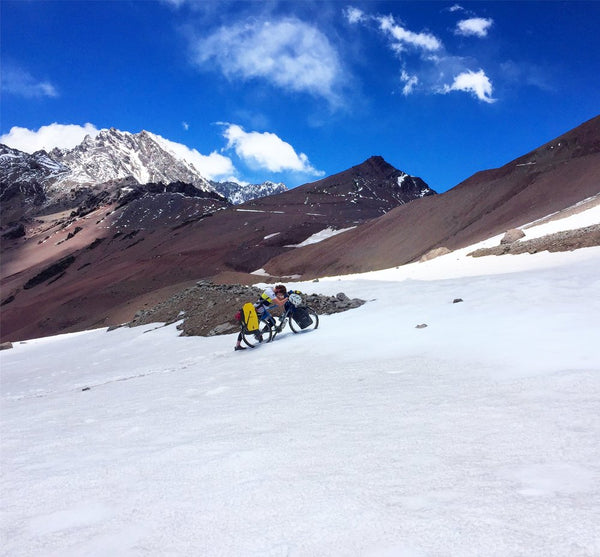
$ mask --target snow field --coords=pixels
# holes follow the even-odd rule
[[[300,335],[284,332],[273,343],[243,352],[233,352],[235,335],[207,338],[179,337],[175,326],[152,325],[133,329],[101,330],[28,341],[2,353],[2,554],[9,556],[149,555],[364,556],[600,556],[600,356],[597,345],[600,334],[600,247],[573,252],[469,259],[455,253],[429,262],[376,273],[290,284],[304,291],[361,297],[369,303],[345,313],[321,317],[320,329]]]

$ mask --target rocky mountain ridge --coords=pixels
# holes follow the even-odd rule
[[[102,130],[94,137],[87,135],[79,145],[71,149],[54,149],[49,152],[41,151],[29,154],[0,144],[0,197],[5,203],[16,196],[23,195],[18,205],[29,216],[35,216],[35,209],[68,204],[69,199],[80,197],[81,190],[104,189],[113,195],[110,185],[124,181],[140,185],[151,183],[187,183],[204,192],[215,192],[236,204],[261,196],[279,193],[287,189],[285,185],[268,182],[246,185],[230,182],[209,181],[182,152],[187,150],[192,157],[193,152],[161,137],[146,131],[135,134],[111,128]],[[3,207],[5,215],[10,212],[12,217],[18,218],[18,210]]]
[[[282,183],[275,183],[271,181],[266,181],[260,184],[247,184],[242,186],[236,182],[220,182],[210,181],[211,184],[215,191],[230,201],[233,205],[238,205],[255,199],[286,192],[289,189]]]
[[[14,149],[0,143],[0,176],[3,184],[11,184],[18,183],[22,184],[39,183],[43,183],[50,180],[54,180],[61,176],[70,172],[68,167],[54,159],[45,151],[41,150],[30,154]]]

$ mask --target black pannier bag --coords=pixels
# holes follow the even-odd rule
[[[312,324],[312,319],[308,311],[304,308],[300,307],[296,307],[292,315],[292,317],[297,324],[298,324],[301,329],[304,329],[308,327]]]

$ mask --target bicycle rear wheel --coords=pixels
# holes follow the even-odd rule
[[[294,320],[293,316],[290,316],[289,323],[290,327],[294,333],[304,333],[313,330],[317,328],[319,324],[319,319],[317,313],[311,308],[307,306],[303,306],[299,309],[305,310],[308,314],[310,318],[310,324],[303,328]]]
[[[248,331],[242,328],[242,339],[245,344],[251,348],[253,348],[261,343],[270,342],[272,335],[272,330],[271,325],[264,321],[259,321],[259,327],[258,331]]]

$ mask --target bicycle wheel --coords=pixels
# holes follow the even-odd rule
[[[290,327],[294,333],[304,333],[313,330],[317,328],[319,324],[319,319],[317,313],[311,308],[307,306],[302,306],[298,309],[304,309],[308,314],[310,318],[311,323],[307,326],[303,328],[296,322],[292,316],[290,317],[289,322]]]
[[[259,330],[252,332],[242,329],[242,339],[246,345],[252,348],[262,343],[270,342],[272,337],[272,330],[271,325],[264,321],[259,321]]]

